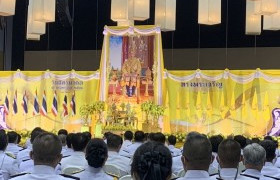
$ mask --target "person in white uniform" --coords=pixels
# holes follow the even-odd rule
[[[105,165],[109,164],[111,165],[115,165],[121,172],[122,176],[130,173],[130,159],[126,157],[119,155],[119,151],[122,144],[122,139],[119,135],[113,134],[111,134],[111,135],[107,137],[108,156],[108,158]]]
[[[223,141],[223,137],[220,135],[214,135],[216,136],[211,136],[209,139],[210,143],[211,141],[212,149],[212,154],[214,157],[214,159],[209,168],[209,171],[208,171],[210,175],[213,174],[214,174],[218,173],[218,169],[219,163],[218,163],[216,158],[217,156],[218,148],[219,144]]]
[[[11,157],[4,152],[7,146],[8,142],[7,135],[6,136],[5,132],[1,132],[0,135],[0,170],[2,173],[4,179],[7,180],[11,177],[10,176],[14,175],[20,172],[17,166],[14,166],[13,161],[14,163],[15,159]]]
[[[124,152],[123,151],[123,150],[132,144],[133,134],[131,131],[126,131],[124,134],[124,140],[121,148],[119,152],[120,156],[121,155],[123,154],[125,157],[126,153]]]
[[[6,149],[7,154],[8,153],[10,153],[15,157],[17,157],[18,152],[22,150],[23,148],[17,145],[19,144],[17,144],[18,138],[18,134],[16,132],[12,131],[11,131],[7,133],[8,139],[8,145]]]
[[[170,135],[167,140],[168,147],[172,155],[172,157],[174,157],[182,155],[182,151],[179,149],[175,147],[176,143],[176,137],[174,135]]]
[[[84,151],[88,143],[88,139],[89,140],[83,133],[77,133],[73,135],[71,139],[72,143],[72,146],[74,151],[71,156],[63,158],[61,161],[61,166],[62,172],[63,172],[65,168],[72,167],[84,168],[86,167],[88,163],[85,158],[85,154]]]
[[[213,160],[212,151],[212,147],[210,142],[207,138],[206,136],[199,134],[194,134],[188,137],[187,137],[183,150],[182,160],[186,173],[184,177],[178,178],[178,180],[195,180],[199,179],[202,180],[217,179],[215,178],[210,176],[208,172],[209,167]]]
[[[270,140],[265,140],[260,143],[260,145],[265,149],[266,153],[266,160],[265,164],[262,169],[261,172],[262,175],[265,175],[277,178],[280,178],[280,169],[275,166],[274,167],[274,162],[273,162],[275,158],[276,154],[275,155],[276,147],[276,143]]]
[[[264,148],[258,144],[257,143],[253,143],[246,146],[243,151],[243,162],[246,168],[246,169],[241,175],[248,177],[254,178],[262,180],[269,179],[274,179],[272,178],[263,176],[261,173],[261,171],[266,160],[266,152]]]
[[[130,158],[133,157],[134,154],[138,147],[139,147],[143,144],[145,137],[145,135],[143,131],[136,131],[134,135],[134,140],[136,141],[132,144],[128,146],[123,150],[126,154],[124,155],[125,154],[120,154],[122,155]]]
[[[32,150],[32,146],[33,142],[36,137],[44,132],[45,131],[40,128],[35,128],[31,133],[31,139],[30,137],[31,146],[27,146],[29,147],[25,149],[20,151],[19,152],[16,158],[16,162],[18,167],[19,167],[23,160],[24,161],[29,160],[30,158],[30,153]]]
[[[172,173],[171,169],[172,165],[172,157],[170,152],[168,148],[161,143],[151,141],[145,143],[138,148],[135,153],[133,157],[133,159],[131,167],[131,173],[134,180],[167,180],[171,179],[171,175]]]
[[[61,153],[62,147],[61,143],[58,137],[55,135],[51,133],[43,133],[39,135],[38,135],[33,142],[33,148],[31,152],[30,153],[31,158],[34,160],[34,165],[35,165],[31,173],[29,174],[21,174],[16,176],[18,177],[14,177],[13,180],[66,180],[75,178],[70,176],[64,177],[55,173],[55,168],[60,161],[62,157]]]
[[[105,173],[102,169],[108,157],[108,150],[104,140],[96,138],[91,140],[90,140],[87,146],[86,151],[86,159],[88,164],[86,168],[80,172],[79,172],[73,175],[81,179],[79,180],[97,179],[95,180],[113,180],[114,178]]]
[[[67,145],[66,140],[67,136],[63,134],[59,134],[58,136],[62,144],[62,153],[63,157],[66,157],[71,155],[74,151],[73,150],[68,148]]]
[[[218,151],[217,160],[219,164],[219,168],[218,174],[214,176],[217,178],[228,180],[246,180],[255,179],[244,176],[240,176],[240,172],[238,170],[239,163],[242,159],[241,152],[240,144],[234,140],[232,139],[226,139],[221,142],[218,147]]]

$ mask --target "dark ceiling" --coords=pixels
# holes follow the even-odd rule
[[[177,0],[177,24],[175,32],[163,32],[162,35],[164,48],[195,48],[199,47],[204,48],[222,48],[227,47],[231,48],[236,47],[255,47],[255,36],[249,36],[245,35],[245,18],[246,0],[222,0],[222,23],[219,25],[209,26],[201,25],[200,28],[197,22],[198,0]],[[74,4],[75,10],[73,42],[74,42],[74,50],[88,50],[101,49],[103,38],[102,30],[105,25],[115,25],[117,24],[110,19],[110,6],[111,0],[75,0]],[[41,42],[27,41],[26,43],[25,50],[71,50],[71,40],[72,38],[71,27],[65,28],[57,21],[49,25],[49,32],[41,38]],[[280,32],[276,31],[264,31],[261,35],[256,37],[256,47],[273,47],[280,46]],[[155,0],[151,0],[151,11],[150,16],[151,18],[143,22],[136,22],[136,24],[154,24],[154,12]],[[14,23],[25,21],[24,16],[15,18]],[[73,0],[69,0],[70,13],[72,11]],[[23,8],[15,13],[23,13]],[[228,13],[228,21],[226,19]],[[228,6],[228,12],[227,11],[227,4]]]

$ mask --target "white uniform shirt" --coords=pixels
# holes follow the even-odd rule
[[[62,158],[61,162],[61,166],[62,172],[65,168],[70,167],[79,167],[83,169],[88,166],[88,163],[86,159],[85,158],[85,153],[83,152],[78,151],[74,151],[71,156],[68,157]]]
[[[35,165],[33,169],[31,173],[31,174],[20,175],[20,176],[13,178],[13,180],[68,180],[72,178],[67,178],[60,175],[58,175],[55,173],[55,169],[49,166],[41,165]]]
[[[264,175],[270,176],[278,178],[280,178],[280,169],[275,166],[270,162],[266,162],[261,171],[261,174]]]
[[[168,149],[170,150],[172,157],[181,156],[182,155],[182,151],[179,149],[175,147],[173,146],[175,145],[168,145]]]
[[[22,161],[25,160],[30,159],[30,151],[32,151],[32,147],[30,145],[28,148],[21,151],[20,150],[16,158],[16,159],[18,166],[19,166]]]
[[[15,161],[16,160],[8,156],[2,151],[0,151],[0,168],[2,172],[4,179],[6,180],[10,178],[10,176],[20,173],[19,172],[18,166],[14,164]]]
[[[72,155],[72,153],[75,151],[73,149],[66,147],[68,146],[63,146],[62,148],[62,152],[61,153],[63,156],[64,157]]]
[[[237,180],[250,180],[255,178],[250,178],[245,176],[241,176],[237,171],[239,171],[235,168],[224,168],[220,170],[220,175],[216,175],[212,177],[219,178],[220,178],[224,180],[234,180],[235,178],[235,176]]]
[[[13,143],[8,143],[8,145],[6,149],[6,152],[9,153],[13,154],[16,158],[18,153],[18,152],[24,148],[18,146],[17,144]]]
[[[179,180],[207,180],[214,179],[212,180],[216,179],[215,180],[217,179],[214,177],[209,176],[209,173],[207,171],[199,170],[188,170],[185,175],[184,177],[176,179]]]
[[[34,167],[34,161],[31,159],[24,161],[20,164],[19,169],[21,173],[31,173]],[[61,174],[61,166],[59,163],[55,169],[56,174]]]
[[[132,142],[128,140],[125,140],[123,143],[119,152],[120,155],[127,157],[129,157],[129,154],[123,150],[132,144]]]
[[[178,157],[173,157],[172,160],[172,173],[176,174],[177,175],[183,168],[184,170],[183,164],[181,158],[183,156],[176,156]]]
[[[133,156],[135,152],[138,148],[139,147],[144,143],[138,142],[136,142],[130,145],[125,148],[124,149],[123,151],[127,153],[129,158],[133,157]]]
[[[259,178],[259,180],[272,180],[272,178],[264,177],[261,173],[261,172],[255,169],[247,169],[240,175],[248,175],[252,177]]]
[[[81,180],[87,180],[91,179],[100,180],[113,180],[113,177],[110,176],[105,173],[102,169],[103,168],[95,168],[88,166],[85,170],[81,172],[74,175],[75,177],[79,177],[80,179]]]
[[[119,169],[127,174],[130,174],[130,168],[131,170],[130,163],[130,159],[122,156],[117,153],[118,152],[108,151],[108,158],[105,164],[109,164],[114,165],[119,168]]]

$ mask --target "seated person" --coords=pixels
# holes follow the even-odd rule
[[[39,180],[37,179],[46,180],[63,180],[74,179],[70,176],[68,177],[64,177],[55,173],[55,168],[58,164],[60,161],[62,157],[61,153],[62,147],[61,143],[57,136],[51,133],[43,133],[39,135],[38,135],[33,142],[33,148],[31,152],[30,151],[30,156],[34,161],[34,165],[35,165],[31,173],[29,174],[25,174],[25,173],[18,175],[17,176],[12,179],[14,180]]]
[[[61,129],[58,131],[58,135],[62,134],[66,136],[68,135],[68,131],[65,129]]]
[[[258,144],[254,143],[246,146],[243,151],[243,162],[246,168],[246,170],[240,175],[244,176],[257,179],[270,179],[265,177],[261,174],[261,171],[266,160],[266,152],[264,148]]]
[[[211,141],[212,149],[212,153],[214,157],[213,161],[210,166],[208,171],[210,175],[213,174],[219,173],[218,172],[218,167],[219,165],[216,159],[217,155],[218,149],[219,144],[223,141],[223,137],[220,135],[214,135],[216,136],[211,136],[209,139],[210,143]]]
[[[8,139],[8,145],[6,149],[7,154],[8,153],[10,153],[15,157],[16,157],[19,151],[23,150],[23,148],[19,146],[18,147],[17,141],[18,143],[18,134],[16,132],[12,131],[11,131],[7,133]]]
[[[166,139],[164,134],[160,132],[155,133],[153,135],[153,139],[152,140],[156,142],[161,143],[164,145],[165,145],[165,143]]]
[[[163,144],[155,142],[147,142],[139,147],[136,151],[133,157],[133,159],[131,167],[131,174],[134,180],[167,180],[171,179],[172,171],[171,173],[172,161],[172,157],[170,152],[168,148],[163,145]]]
[[[63,157],[66,157],[71,155],[73,151],[72,150],[72,149],[69,150],[67,146],[67,141],[66,140],[67,136],[63,134],[59,134],[58,136],[62,144],[62,153]]]
[[[183,149],[182,161],[186,172],[185,176],[181,178],[178,178],[178,180],[197,179],[206,180],[213,179],[217,179],[213,177],[210,177],[208,171],[209,167],[213,160],[212,151],[212,147],[210,142],[207,138],[206,136],[200,134],[194,133],[193,134],[187,137]]]
[[[172,157],[181,156],[182,153],[181,150],[175,147],[176,143],[176,137],[174,135],[170,135],[167,140],[168,147],[172,155]]]
[[[280,178],[280,169],[275,166],[274,167],[274,162],[273,162],[276,157],[276,145],[273,141],[269,140],[265,140],[261,142],[260,141],[260,145],[265,149],[266,153],[266,160],[265,164],[262,169],[261,172],[261,174],[265,176],[269,176],[277,178]]]
[[[78,177],[82,180],[94,179],[99,180],[113,180],[114,178],[106,174],[102,169],[105,164],[108,157],[108,152],[107,147],[105,143],[102,139],[98,139],[96,138],[91,140],[90,140],[86,148],[86,159],[88,164],[84,170],[74,175],[74,176]]]
[[[82,133],[76,133],[75,135],[74,133],[71,139],[72,145],[74,151],[71,155],[71,156],[66,157],[61,160],[61,165],[62,173],[64,169],[68,167],[76,167],[83,168],[87,167],[88,162],[86,160],[84,151],[86,147],[88,142],[88,138]]]
[[[126,175],[130,173],[130,159],[126,157],[119,155],[119,151],[122,144],[122,138],[118,135],[113,134],[109,136],[108,136],[107,140],[108,154],[108,158],[106,162],[106,164],[114,165],[119,168],[122,172],[121,175]]]
[[[120,150],[121,153],[123,150],[124,149],[128,146],[132,144],[133,134],[131,131],[126,131],[124,134],[124,141]]]
[[[143,131],[136,131],[134,135],[134,140],[136,141],[132,144],[126,147],[120,154],[120,155],[131,158],[132,157],[134,153],[137,149],[139,147],[144,143],[145,135]]]

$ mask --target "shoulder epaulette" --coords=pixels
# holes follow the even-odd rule
[[[81,180],[80,179],[79,177],[75,177],[70,175],[63,174],[59,174],[64,177],[73,179],[77,180]]]
[[[208,176],[214,176],[219,174],[217,173],[213,173],[215,174],[211,174]]]
[[[22,162],[25,162],[30,160],[32,159],[26,159],[22,160]]]
[[[114,178],[118,178],[116,179],[120,178],[118,175],[111,173],[105,172],[106,174],[113,177]]]
[[[72,155],[68,155],[66,156],[61,157],[64,158],[71,156]]]
[[[255,179],[260,179],[257,177],[245,174],[241,174],[239,175],[249,177]]]
[[[18,174],[10,176],[10,179],[24,175],[28,174],[30,173],[21,173],[19,174]]]
[[[25,150],[27,148],[21,148],[23,149],[19,150],[19,152]]]
[[[263,176],[274,179],[279,180],[280,180],[280,178],[274,177],[273,176],[263,175]]]
[[[175,157],[182,156],[179,154],[172,156],[174,158]]]
[[[14,159],[16,159],[16,156],[14,154],[6,152],[5,154],[10,157]]]
[[[82,169],[74,171],[73,170],[72,174],[75,174],[85,171],[85,169]]]
[[[215,178],[218,180],[224,180],[222,178],[218,177]]]

